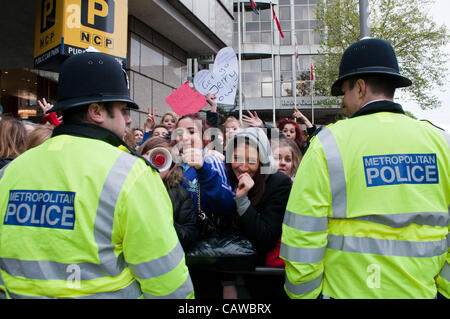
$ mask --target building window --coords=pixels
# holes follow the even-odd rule
[[[259,83],[255,82],[245,82],[243,86],[243,92],[245,97],[248,98],[257,98],[261,97],[261,88]]]
[[[280,44],[283,45],[291,45],[291,32],[289,31],[283,31],[284,37],[285,38],[281,38],[281,35],[280,38]]]
[[[299,0],[295,0],[294,13],[294,21],[296,33],[297,43],[303,45],[316,45],[320,43],[320,39],[314,33],[313,29],[317,26],[317,22],[315,16],[315,8],[318,1]]]
[[[161,50],[155,47],[155,46],[144,40],[141,40],[141,52],[140,56],[141,58],[141,73],[155,79],[159,81],[163,81],[163,54]]]
[[[265,58],[267,59],[262,59],[261,62],[262,63],[261,68],[262,71],[272,71],[272,59],[270,58]]]
[[[131,33],[130,38],[130,42],[129,61],[129,65],[130,69],[131,69],[138,72],[140,71],[140,41],[139,37]]]
[[[280,70],[283,71],[291,71],[292,69],[292,58],[289,54],[289,56],[280,56]]]
[[[268,83],[261,83],[262,93],[262,97],[272,97],[272,82]]]
[[[290,21],[291,17],[290,16],[290,6],[281,6],[280,4],[279,9],[280,21],[281,21],[285,20]]]
[[[265,43],[270,44],[272,40],[271,33],[271,26],[272,20],[271,13],[270,9],[260,9],[260,14],[255,14],[252,10],[246,11],[242,14],[241,10],[241,28],[243,43]],[[237,12],[234,12],[234,32],[233,43],[237,45],[238,33],[237,35],[238,27],[238,19]]]
[[[281,85],[281,96],[286,97],[291,97],[292,95],[292,82],[282,82]]]

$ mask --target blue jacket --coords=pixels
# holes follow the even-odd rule
[[[183,186],[191,195],[195,209],[198,210],[198,205],[197,184],[200,183],[200,199],[201,209],[206,213],[221,215],[231,215],[234,209],[234,200],[235,194],[228,179],[224,162],[218,158],[213,156],[205,156],[203,167],[197,170],[193,167],[189,167],[186,163],[181,163],[180,165],[183,169],[183,173],[184,177],[181,182]]]

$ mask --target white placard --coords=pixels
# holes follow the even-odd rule
[[[194,86],[201,94],[205,95],[209,93],[216,95],[216,102],[222,104],[235,105],[235,98],[238,86],[238,63],[236,55],[232,47],[225,47],[218,52],[213,67],[213,71],[206,70],[202,70],[197,73],[194,78]]]

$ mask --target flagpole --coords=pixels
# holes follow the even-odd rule
[[[273,11],[273,7],[272,0],[270,0],[270,13],[272,16],[271,32],[272,34],[271,47],[271,51],[272,71],[272,95],[273,121],[273,125],[276,126],[276,119],[275,114],[276,110],[275,105],[275,83],[274,64],[274,56],[273,52],[274,46],[274,24]]]
[[[241,29],[240,8],[240,0],[237,1],[238,11],[238,52],[239,80],[239,120],[242,125],[242,74],[241,53]]]
[[[313,101],[314,97],[314,80],[311,80],[311,103],[312,115],[312,119],[311,123],[314,124],[315,119],[314,118],[314,99]],[[313,70],[310,71],[313,72]]]
[[[295,61],[296,62],[294,67],[295,69],[293,85],[292,89],[292,93],[294,96],[294,103],[295,109],[297,106],[297,97],[296,86],[297,68],[297,56],[296,54]],[[297,118],[294,118],[296,122],[297,122]]]
[[[310,76],[311,82],[311,115],[312,113],[311,119],[312,119],[311,123],[314,124],[314,100],[313,102],[314,94],[313,92],[314,88],[313,66],[312,61],[312,49],[311,32],[309,31],[308,32],[309,49],[310,53],[310,64],[311,78]],[[308,30],[310,30],[311,30],[310,23],[310,14],[308,9],[307,13],[308,21]]]

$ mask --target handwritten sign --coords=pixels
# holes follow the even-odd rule
[[[211,93],[216,95],[216,102],[223,104],[234,105],[235,103],[235,98],[238,86],[238,63],[236,55],[232,47],[225,47],[218,52],[213,67],[213,71],[205,70],[199,71],[194,78],[194,85],[197,90],[204,95]]]
[[[206,98],[201,94],[197,91],[193,90],[189,85],[188,82],[186,82],[181,86],[165,99],[165,100],[177,115],[181,116],[192,113],[196,113],[204,107],[207,103]]]

